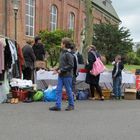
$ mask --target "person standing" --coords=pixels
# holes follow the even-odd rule
[[[58,72],[58,82],[56,91],[57,99],[55,106],[49,108],[49,110],[54,111],[59,111],[61,110],[62,98],[62,93],[63,85],[66,89],[66,90],[68,98],[68,106],[65,110],[67,111],[74,110],[74,100],[72,92],[72,84],[73,70],[74,64],[73,60],[73,56],[70,51],[71,49],[71,39],[67,38],[63,38],[61,43],[61,47],[62,51],[61,52],[59,62],[59,68],[54,71],[54,74],[57,74]]]
[[[32,41],[31,40],[27,40],[26,43],[26,44],[22,49],[23,54],[25,62],[25,65],[23,71],[23,79],[29,80],[33,80],[32,77],[33,79],[33,75],[34,63],[36,59],[34,52],[32,48]]]
[[[84,60],[82,54],[81,55],[77,48],[75,48],[75,53],[77,56],[78,60],[78,64],[84,64]]]
[[[122,94],[121,93],[122,76],[122,71],[124,68],[124,66],[121,60],[121,56],[119,55],[118,54],[115,58],[114,66],[113,69],[112,73],[113,85],[113,92],[115,96],[115,99],[121,99]]]
[[[41,41],[41,38],[37,36],[36,38],[35,36],[35,42],[33,46],[33,50],[36,57],[36,60],[44,61],[45,57],[45,50],[44,46]]]
[[[73,56],[74,65],[73,70],[73,74],[72,85],[72,89],[74,97],[74,100],[76,100],[76,79],[79,74],[78,67],[79,63],[78,62],[78,58],[76,52],[76,47],[74,43],[72,43],[71,46],[71,52]]]
[[[86,75],[86,81],[85,81],[88,85],[89,83],[91,96],[90,99],[95,100],[95,97],[94,92],[96,88],[96,92],[97,91],[99,95],[101,100],[104,100],[104,96],[103,96],[101,88],[99,84],[99,82],[100,74],[96,76],[93,75],[89,72],[92,70],[93,66],[93,64],[96,60],[96,57],[99,57],[100,57],[99,53],[96,51],[96,47],[94,45],[90,45],[88,49],[88,61],[86,67],[86,68],[88,71]],[[96,56],[95,58],[95,54]]]

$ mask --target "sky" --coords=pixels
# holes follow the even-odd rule
[[[112,0],[112,4],[116,11],[119,17],[122,22],[120,25],[122,28],[122,26],[125,27],[130,30],[131,35],[131,39],[132,38],[134,42],[140,42],[140,0]]]

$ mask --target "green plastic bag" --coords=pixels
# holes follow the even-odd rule
[[[43,92],[41,91],[37,91],[33,97],[33,100],[36,101],[41,101],[43,98]]]

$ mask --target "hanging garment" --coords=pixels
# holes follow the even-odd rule
[[[12,56],[9,45],[8,40],[9,39],[4,40],[6,41],[6,44],[4,52],[5,68],[6,70],[10,69],[12,64]]]
[[[23,67],[25,63],[22,51],[21,47],[17,44],[17,48],[19,61],[19,67],[20,73],[20,77],[21,79],[22,71],[22,67]]]
[[[1,82],[2,85],[0,85],[0,103],[4,103],[7,99],[7,94],[9,94],[9,90],[10,90],[9,84],[7,76],[7,72],[5,72],[4,75],[4,81]]]
[[[16,61],[17,59],[18,61],[17,50],[15,44],[10,40],[8,40],[9,45],[12,56],[12,63],[13,65]]]
[[[0,74],[2,74],[2,70],[4,70],[4,48],[3,43],[0,42]]]
[[[6,46],[6,42],[4,37],[2,38],[0,38],[0,42],[2,43],[4,47]]]

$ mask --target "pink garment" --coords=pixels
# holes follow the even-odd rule
[[[4,47],[2,42],[0,42],[0,72],[1,74],[3,69],[4,71]]]

